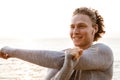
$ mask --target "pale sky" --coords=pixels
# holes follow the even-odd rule
[[[0,38],[38,38],[51,37],[49,38],[56,37],[68,37],[69,35],[69,24],[71,17],[72,13],[76,7],[77,8],[83,6],[91,7],[92,8],[97,9],[100,14],[104,17],[105,25],[106,28],[105,29],[107,33],[106,32],[105,37],[119,37],[120,33],[119,28],[120,30],[119,23],[120,15],[119,6],[120,8],[119,0],[78,0],[0,0]]]

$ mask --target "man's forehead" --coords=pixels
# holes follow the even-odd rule
[[[80,23],[83,22],[81,23],[85,22],[90,23],[91,22],[91,18],[90,20],[89,16],[81,14],[77,14],[79,15],[74,15],[71,20],[71,23]]]

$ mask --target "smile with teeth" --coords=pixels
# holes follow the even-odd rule
[[[82,39],[82,37],[73,37],[73,40],[78,40]]]

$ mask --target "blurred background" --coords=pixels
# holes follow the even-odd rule
[[[119,80],[120,70],[120,58],[119,60],[120,54],[120,33],[119,29],[120,29],[119,25],[120,13],[119,9],[120,5],[118,0],[108,0],[110,1],[104,0],[0,0],[0,48],[4,46],[9,46],[18,48],[37,49],[61,50],[69,47],[73,47],[72,41],[70,40],[69,35],[69,27],[72,14],[75,8],[81,7],[84,6],[92,8],[97,9],[99,13],[103,16],[105,25],[106,34],[98,41],[108,45],[112,48],[114,55],[115,62],[114,65],[114,73],[113,80]],[[0,59],[0,80],[45,80],[43,79],[46,74],[46,68],[17,59],[10,59],[6,60]]]

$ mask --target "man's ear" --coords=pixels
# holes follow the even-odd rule
[[[94,27],[94,33],[97,33],[98,31],[98,27],[97,23]]]

